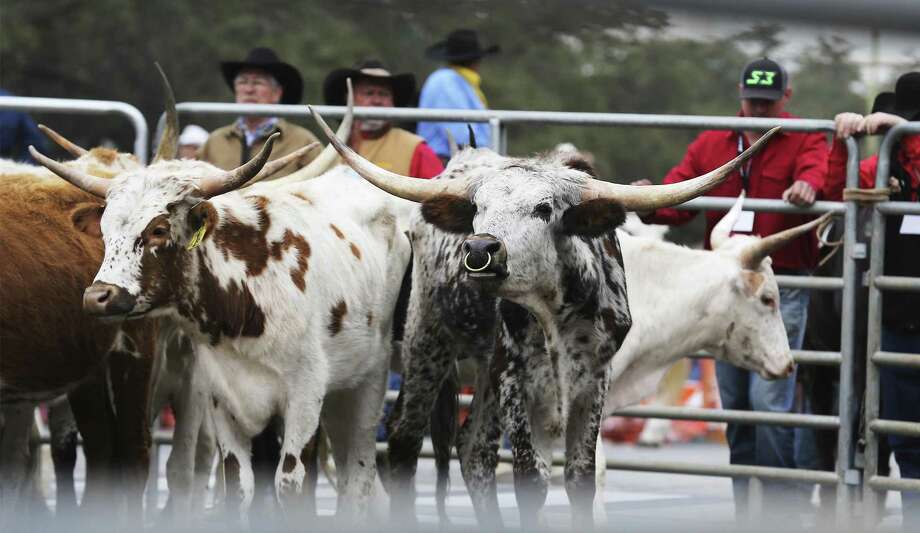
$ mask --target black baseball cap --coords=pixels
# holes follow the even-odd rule
[[[786,70],[773,60],[764,57],[747,64],[743,70],[740,81],[741,85],[740,99],[757,99],[778,100],[782,99],[788,84],[788,76]]]

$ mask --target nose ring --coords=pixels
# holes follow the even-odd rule
[[[490,252],[486,252],[488,258],[486,263],[482,267],[476,268],[471,267],[468,263],[468,259],[471,253],[472,252],[467,252],[464,258],[463,262],[464,266],[468,271],[473,272],[480,272],[488,268],[491,263],[492,257]]]

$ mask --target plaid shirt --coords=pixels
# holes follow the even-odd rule
[[[274,130],[277,124],[278,120],[277,118],[270,118],[264,122],[254,130],[247,129],[246,124],[243,117],[239,117],[236,121],[235,126],[243,133],[247,146],[250,147],[258,140],[268,137]]]

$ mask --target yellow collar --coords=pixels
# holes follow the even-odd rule
[[[454,65],[449,68],[454,70],[469,83],[478,96],[484,107],[488,108],[487,100],[481,89],[481,75],[477,72],[466,67]]]

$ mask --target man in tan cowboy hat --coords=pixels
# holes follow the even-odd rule
[[[282,134],[275,144],[270,159],[276,159],[318,140],[311,132],[277,117],[253,116],[239,116],[233,124],[214,130],[202,147],[199,158],[224,169],[232,169],[247,161],[260,150],[267,138],[276,131]],[[221,69],[225,81],[234,92],[236,103],[255,104],[298,104],[302,99],[303,83],[300,75],[295,67],[281,61],[271,48],[253,48],[244,60],[221,62]],[[305,165],[314,157],[315,153],[311,152],[275,173],[275,177],[284,176]]]
[[[482,48],[476,31],[460,29],[450,33],[445,40],[436,43],[425,51],[428,58],[445,62],[446,66],[436,70],[426,79],[420,94],[419,108],[462,109],[488,109],[488,103],[481,87],[480,65],[483,58],[500,52],[498,44]],[[465,145],[472,145],[467,124],[454,122],[420,122],[417,131],[443,160],[449,159],[450,153],[447,132],[449,131],[458,144]],[[487,123],[474,123],[469,125],[475,137],[475,144],[480,147],[488,147],[491,143],[491,132]]]
[[[442,163],[421,137],[392,125],[390,121],[374,119],[355,120],[349,140],[349,146],[365,158],[386,169],[404,175],[422,178],[430,178],[440,173],[443,169]],[[415,77],[410,73],[392,74],[377,60],[365,60],[354,67],[333,70],[325,79],[323,89],[325,103],[329,105],[345,105],[346,93],[346,79],[351,78],[353,85],[355,106],[382,107],[404,107],[411,104],[415,91]]]

